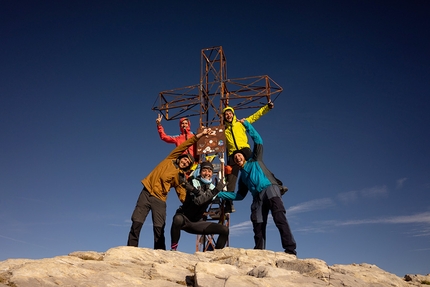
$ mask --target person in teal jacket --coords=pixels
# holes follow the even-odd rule
[[[226,181],[228,182],[227,191],[234,191],[235,187],[236,187],[237,177],[239,173],[239,169],[235,163],[234,164],[233,153],[237,150],[241,150],[247,159],[251,155],[252,151],[248,142],[248,138],[244,127],[238,119],[234,110],[233,107],[227,106],[222,110],[225,128],[225,132],[227,151],[227,155],[228,159],[227,164],[232,167],[232,172],[226,175]],[[268,104],[262,107],[257,111],[244,119],[251,124],[258,120],[272,109],[273,109],[274,105],[271,101]]]
[[[233,192],[236,187],[237,179],[239,172],[239,167],[234,163],[233,153],[239,149],[245,157],[246,161],[251,155],[252,151],[248,142],[248,139],[245,128],[241,122],[236,116],[235,111],[232,107],[227,106],[227,107],[223,109],[223,120],[225,127],[225,133],[227,149],[227,164],[231,167],[231,171],[226,174],[227,187],[227,191]],[[274,103],[270,101],[253,114],[244,119],[251,124],[260,119],[264,115],[274,108]],[[233,212],[236,210],[230,200],[226,202],[225,212]],[[282,196],[288,190],[279,179],[275,178],[280,188]]]
[[[227,192],[222,192],[218,193],[217,197],[227,200],[243,200],[249,190],[254,198],[251,207],[251,220],[253,225],[255,246],[254,249],[265,249],[266,231],[269,210],[271,211],[274,222],[279,231],[281,239],[281,243],[286,253],[297,255],[296,250],[296,243],[290,229],[286,216],[286,211],[281,197],[281,193],[279,185],[273,175],[263,162],[263,141],[261,137],[251,124],[244,119],[240,121],[254,142],[254,146],[251,157],[247,159],[245,154],[240,150],[236,150],[233,154],[234,161],[240,168],[239,186],[237,193]]]

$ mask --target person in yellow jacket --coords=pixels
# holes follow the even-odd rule
[[[228,158],[227,163],[232,169],[226,176],[227,186],[227,191],[233,192],[235,189],[239,171],[239,167],[234,163],[233,153],[238,150],[245,155],[246,160],[250,158],[252,151],[248,142],[248,139],[244,125],[238,121],[235,112],[233,108],[229,106],[223,109],[223,119],[225,127],[225,133],[227,149],[227,154]],[[262,107],[253,114],[244,119],[251,124],[255,122],[272,109],[274,108],[274,103],[269,100],[268,104]],[[231,201],[226,201],[226,208],[225,212],[234,212],[235,210]],[[280,180],[275,178],[280,186],[282,194],[289,190],[281,185],[283,185]]]
[[[166,217],[166,204],[167,196],[171,188],[175,188],[178,197],[181,202],[184,202],[186,195],[186,191],[183,185],[185,182],[185,173],[192,165],[194,161],[193,157],[188,153],[184,153],[187,149],[198,141],[203,135],[207,135],[212,129],[206,127],[203,131],[187,140],[178,146],[162,161],[155,167],[149,175],[142,180],[143,188],[140,194],[131,218],[132,222],[128,238],[127,246],[138,246],[141,229],[149,212],[152,212],[153,229],[154,239],[154,249],[166,249],[164,232]]]

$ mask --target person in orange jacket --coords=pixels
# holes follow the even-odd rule
[[[154,241],[154,249],[166,249],[164,232],[166,219],[166,204],[167,196],[171,188],[175,188],[177,194],[180,201],[184,203],[186,196],[186,189],[182,184],[185,179],[185,174],[193,164],[194,160],[190,154],[184,152],[189,147],[196,143],[203,135],[207,135],[212,129],[206,128],[201,132],[193,136],[178,146],[162,161],[153,169],[149,175],[142,180],[143,188],[140,194],[131,218],[132,222],[127,242],[127,246],[138,246],[141,229],[150,210],[152,214]]]

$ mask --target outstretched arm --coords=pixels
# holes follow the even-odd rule
[[[217,197],[223,199],[228,200],[232,200],[236,201],[243,200],[244,198],[244,197],[237,193],[231,192],[222,192],[218,193]]]
[[[184,142],[178,146],[169,154],[167,158],[170,158],[175,159],[179,156],[190,146],[197,142],[202,136],[206,135],[211,132],[211,129],[209,128],[205,128],[198,134],[197,134]]]
[[[240,120],[240,122],[244,125],[246,130],[254,142],[254,146],[252,156],[253,159],[258,160],[262,160],[263,156],[263,141],[260,135],[250,123],[244,119]]]
[[[260,135],[259,134],[252,125],[252,124],[245,119],[242,119],[238,121],[240,122],[245,126],[246,130],[256,145],[257,144],[263,144],[263,141]]]
[[[267,105],[264,106],[257,111],[255,113],[245,119],[252,124],[253,123],[259,119],[269,111],[269,110],[274,108],[274,103],[270,101],[269,101]]]
[[[159,135],[160,139],[168,143],[176,143],[175,137],[171,136],[166,134],[162,125],[161,126],[162,116],[163,115],[159,114],[158,115],[156,120],[157,128]]]
[[[248,189],[246,185],[240,180],[239,183],[239,188],[237,192],[236,193],[232,192],[219,192],[217,195],[217,197],[227,200],[232,200],[236,201],[243,200],[248,192]]]

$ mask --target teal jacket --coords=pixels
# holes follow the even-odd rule
[[[254,197],[256,196],[262,191],[271,185],[276,185],[277,183],[272,174],[263,162],[263,141],[261,137],[251,124],[247,120],[242,124],[245,126],[246,130],[254,142],[253,152],[251,157],[244,165],[240,171],[239,188],[237,193],[227,192],[220,192],[217,197],[230,200],[242,200],[246,195],[249,190]]]

